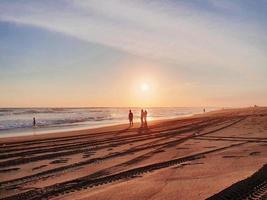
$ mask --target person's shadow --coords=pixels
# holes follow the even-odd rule
[[[144,122],[143,126],[140,127],[138,131],[140,133],[147,133],[149,130],[149,126],[148,128],[147,122]]]

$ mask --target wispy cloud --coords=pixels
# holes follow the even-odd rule
[[[204,4],[196,0],[189,3],[185,1],[144,1],[112,0],[106,1],[96,0],[84,1],[80,0],[52,1],[32,1],[2,1],[0,4],[0,20],[35,26],[69,35],[80,39],[89,42],[97,43],[108,46],[137,55],[164,60],[183,65],[197,65],[201,67],[211,66],[229,68],[233,70],[247,69],[251,69],[256,65],[262,65],[267,63],[264,53],[267,48],[263,45],[255,42],[260,39],[267,44],[265,30],[259,26],[254,26],[253,21],[242,21],[242,16],[235,16],[235,13],[241,13],[242,7],[229,1],[220,1],[212,0],[208,1]],[[220,14],[216,14],[213,9],[221,10]],[[233,16],[229,18],[225,14],[231,12]],[[262,45],[264,48],[260,48],[256,45]]]

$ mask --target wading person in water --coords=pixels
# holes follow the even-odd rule
[[[36,120],[34,116],[33,118],[33,127],[37,126],[36,125]]]
[[[129,115],[128,115],[130,126],[133,126],[133,114],[131,110],[129,110]]]

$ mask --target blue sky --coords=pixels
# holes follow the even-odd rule
[[[245,106],[257,104],[266,106],[267,98],[267,86],[266,82],[267,68],[267,0],[261,0],[205,0],[177,1],[173,0],[159,1],[99,0],[49,0],[45,1],[37,0],[0,0],[0,107],[17,106],[140,106]],[[151,87],[150,94],[144,94],[137,89],[146,81]]]

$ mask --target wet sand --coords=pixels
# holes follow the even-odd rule
[[[151,122],[147,129],[140,129],[138,122],[131,128],[126,125],[121,125],[101,128],[42,135],[7,138],[0,139],[0,199],[64,199],[68,200],[77,199],[81,200],[128,199],[132,200],[149,199],[171,199],[196,200],[209,198],[216,199],[222,199],[221,194],[229,193],[233,187],[237,188],[236,193],[244,199],[249,195],[254,199],[267,198],[267,181],[266,170],[260,173],[261,180],[252,181],[255,186],[245,189],[243,185],[239,186],[233,185],[253,175],[267,163],[267,108],[226,109],[184,118]],[[258,190],[257,196],[253,194]],[[223,199],[233,199],[229,197]]]

